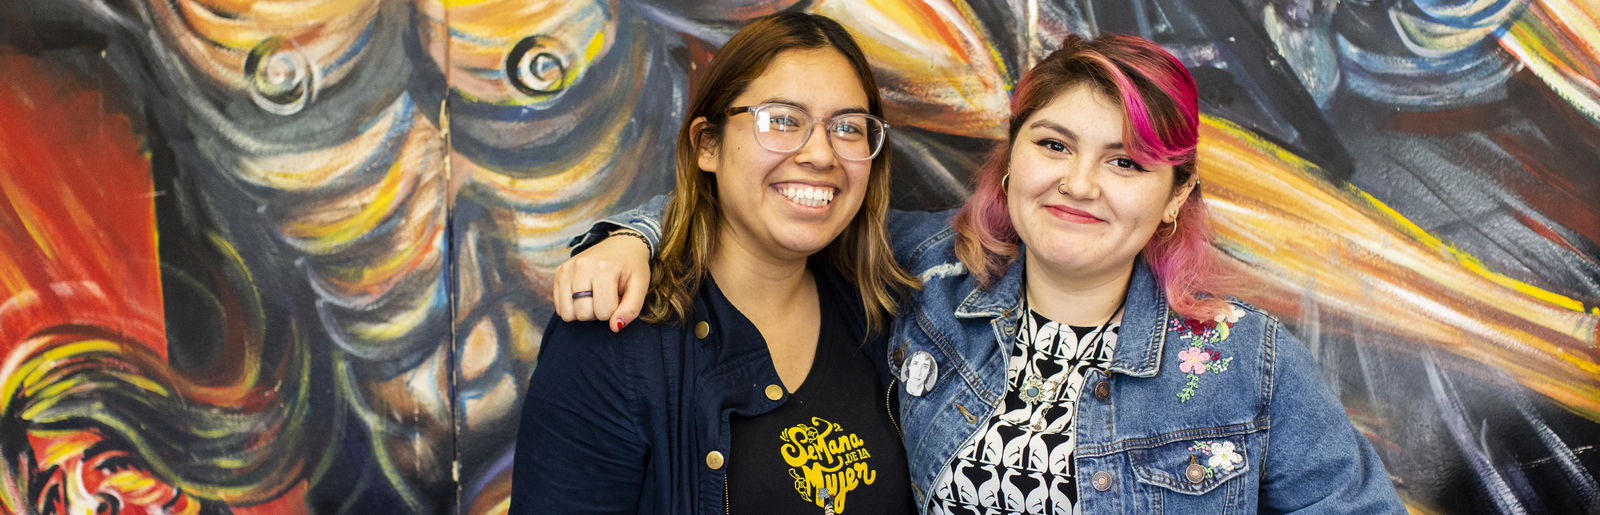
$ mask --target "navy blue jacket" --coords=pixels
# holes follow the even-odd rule
[[[554,316],[546,328],[540,356],[525,398],[516,448],[510,513],[630,513],[719,514],[725,511],[724,463],[730,447],[730,413],[751,416],[774,410],[789,399],[787,391],[777,400],[769,400],[764,391],[770,385],[782,385],[765,342],[756,327],[727,300],[708,277],[698,292],[690,320],[678,325],[634,323],[614,335],[604,321],[568,323]],[[867,334],[858,290],[825,266],[811,266],[818,283],[827,281],[834,294],[819,301],[840,303],[847,323],[856,334]],[[886,331],[864,343],[880,375],[880,391],[861,393],[881,400],[892,415]],[[708,330],[703,338],[696,337],[701,322]]]

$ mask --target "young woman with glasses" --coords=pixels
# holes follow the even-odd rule
[[[883,223],[888,201],[888,153],[878,91],[863,54],[842,26],[822,16],[786,12],[748,24],[718,52],[692,104],[678,141],[676,191],[659,226],[661,253],[648,264],[653,278],[639,324],[576,323],[554,318],[545,330],[542,354],[527,391],[515,455],[511,513],[633,513],[904,514],[912,511],[905,456],[893,417],[885,322],[897,296],[918,284],[893,262]],[[563,310],[590,305],[617,292],[563,287],[556,299]]]

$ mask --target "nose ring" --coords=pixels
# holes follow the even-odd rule
[[[1064,182],[1058,184],[1058,188],[1057,189],[1058,193],[1064,195],[1068,195],[1068,193],[1065,189],[1065,185]]]

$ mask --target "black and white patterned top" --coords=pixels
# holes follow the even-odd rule
[[[1073,463],[1075,406],[1088,369],[1105,370],[1112,358],[1120,324],[1108,325],[1103,336],[1099,327],[1066,327],[1028,309],[1007,366],[1007,391],[1002,412],[991,416],[984,427],[958,449],[955,461],[935,479],[928,514],[1073,514],[1077,498]]]

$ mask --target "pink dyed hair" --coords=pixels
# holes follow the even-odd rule
[[[1018,237],[1009,217],[1006,194],[1001,183],[1008,169],[1012,144],[1029,117],[1079,84],[1094,87],[1123,106],[1126,131],[1123,138],[1131,157],[1138,163],[1174,166],[1174,193],[1194,177],[1199,120],[1196,83],[1180,62],[1157,45],[1139,37],[1107,33],[1090,40],[1071,34],[1060,47],[1030,70],[1014,90],[1008,139],[995,147],[974,178],[974,193],[951,222],[957,233],[956,254],[981,285],[988,286],[1016,259]],[[1209,217],[1198,183],[1180,209],[1177,227],[1163,222],[1141,254],[1160,282],[1172,309],[1182,316],[1207,321],[1229,308],[1217,295],[1220,284]]]

